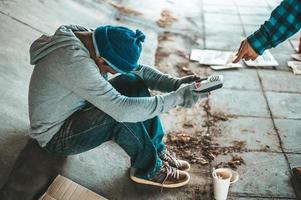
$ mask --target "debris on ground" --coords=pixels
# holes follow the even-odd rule
[[[210,131],[211,135],[218,137],[222,134],[222,128],[218,126],[218,122],[223,121],[228,121],[230,117],[231,118],[236,118],[234,117],[236,116],[232,115],[222,112],[217,112],[213,113],[211,110],[209,103],[208,101],[204,106],[204,109],[208,116],[207,120],[205,122],[204,126],[208,127]]]
[[[231,143],[235,146],[232,146],[236,149],[234,150],[242,151],[246,146],[246,142],[244,141],[239,141],[235,140]]]
[[[231,118],[235,118],[235,116],[222,112],[212,112],[208,100],[202,105],[207,117],[204,117],[201,124],[197,124],[185,119],[187,117],[181,113],[181,110],[177,111],[176,113],[183,117],[182,130],[177,130],[173,129],[166,133],[166,144],[168,149],[179,157],[193,164],[198,164],[198,166],[209,165],[219,155],[226,155],[232,153],[239,153],[245,150],[247,144],[243,141],[233,141],[231,145],[227,147],[223,147],[213,141],[214,139],[228,133],[224,133],[223,127],[220,126],[220,122],[225,122]],[[159,42],[156,53],[156,65],[162,70],[168,72],[172,71],[176,74],[182,76],[192,74],[197,70],[191,62],[190,62],[188,54],[182,50],[177,49],[173,46],[169,47],[171,41],[176,42],[176,35],[169,32],[163,32],[158,38],[158,42]],[[234,160],[228,163],[233,167],[239,164],[237,160]],[[168,59],[172,59],[169,63]],[[173,54],[173,57],[169,56]],[[170,41],[166,43],[165,41]]]
[[[172,37],[173,35],[173,34],[167,31],[163,33],[158,36],[158,42],[165,41],[173,41]]]
[[[142,15],[142,13],[136,10],[129,8],[118,3],[114,2],[110,0],[105,0],[105,2],[106,2],[121,12],[127,14],[135,16]]]
[[[186,74],[187,75],[191,75],[195,74],[191,69],[190,70],[188,66],[190,65],[187,63],[179,63],[175,66],[179,69],[178,70]]]
[[[182,132],[170,131],[172,132],[167,133],[167,139],[166,143],[170,150],[183,159],[187,160],[191,163],[206,165],[215,160],[216,156],[221,155],[225,155],[229,153],[234,153],[242,152],[245,148],[247,142],[241,141],[233,141],[231,146],[227,147],[220,147],[219,144],[213,142],[214,137],[218,137],[222,131],[217,125],[219,121],[227,121],[232,116],[221,112],[212,114],[210,111],[210,107],[207,102],[204,106],[206,111],[209,116],[204,122],[203,127],[207,127],[207,133],[202,132],[198,131]],[[189,123],[185,122],[182,126],[191,127]]]
[[[244,128],[245,129],[241,129],[241,132],[245,132],[254,133],[256,132],[253,130],[248,129]]]
[[[235,169],[239,168],[237,167],[243,164],[245,164],[244,159],[242,157],[238,156],[233,156],[231,161],[228,162],[228,163],[230,167],[230,168]]]
[[[184,128],[193,128],[194,126],[194,124],[190,122],[184,122],[183,125]]]
[[[160,18],[157,22],[158,26],[162,27],[163,28],[171,25],[175,22],[178,21],[178,18],[177,18],[173,16],[172,15],[170,11],[166,9],[165,9],[161,12],[161,16]]]
[[[244,159],[240,156],[232,156],[231,160],[226,163],[225,162],[221,162],[217,165],[214,167],[218,168],[225,167],[230,168],[234,170],[238,169],[238,166],[241,166],[242,164],[246,164],[245,163]]]
[[[185,199],[185,200],[189,200],[204,199],[213,199],[213,192],[212,194],[213,189],[213,185],[209,184],[201,185],[196,185],[190,184],[186,187],[183,187],[183,192],[186,194]]]
[[[205,135],[205,136],[200,132],[193,134],[178,132],[170,132],[166,135],[167,139],[166,143],[168,147],[168,148],[178,156],[189,161],[191,163],[200,164],[204,165],[209,164],[209,162],[215,158],[215,154],[214,156],[208,149],[210,144],[211,138]]]

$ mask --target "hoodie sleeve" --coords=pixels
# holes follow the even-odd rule
[[[122,95],[116,90],[113,87],[108,81],[103,78],[94,62],[89,58],[85,58],[75,62],[73,62],[69,65],[64,65],[64,67],[58,67],[56,76],[54,78],[64,87],[72,91],[76,94],[94,105],[109,115],[117,121],[122,122],[134,122],[145,121],[171,109],[177,105],[179,101],[175,92],[151,97],[129,97]]]
[[[133,72],[142,78],[149,89],[156,90],[163,92],[168,92],[175,91],[177,88],[177,82],[179,79],[170,75],[166,74],[163,73],[153,67],[152,67],[145,65],[139,65],[139,67],[134,71]]]

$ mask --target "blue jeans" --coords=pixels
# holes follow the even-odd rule
[[[137,173],[136,175],[142,178],[152,178],[161,167],[162,163],[158,155],[161,151],[165,150],[165,145],[162,140],[164,133],[159,117],[155,117],[145,121],[133,123],[118,122],[108,115],[94,106],[90,104],[83,109],[76,112],[67,119],[60,130],[45,147],[46,150],[52,153],[66,155],[78,154],[94,148],[109,140],[113,140],[122,147],[131,159],[131,166],[136,168]],[[117,76],[109,81],[115,89],[125,96],[134,97],[146,97],[150,96],[149,90],[145,85],[142,79],[136,75],[131,73]]]

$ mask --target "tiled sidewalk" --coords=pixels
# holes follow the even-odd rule
[[[246,142],[245,149],[241,152],[218,156],[210,166],[214,166],[221,162],[231,161],[231,156],[241,156],[246,163],[238,167],[237,171],[241,174],[241,180],[232,186],[230,195],[232,199],[266,198],[289,199],[296,198],[295,190],[292,186],[290,178],[290,169],[301,164],[301,143],[299,138],[301,131],[300,125],[301,117],[301,77],[293,75],[286,63],[291,60],[290,56],[294,51],[289,39],[271,51],[280,64],[277,68],[267,69],[244,68],[240,70],[217,72],[225,77],[225,88],[211,94],[208,102],[211,113],[225,113],[231,116],[228,120],[219,122],[213,126],[223,129],[221,135],[215,137],[213,141],[218,143],[220,147],[231,147],[234,141]],[[180,5],[175,1],[166,6],[174,16],[179,16],[179,21],[161,31],[168,31],[172,34],[178,34],[168,43],[161,43],[165,49],[175,49],[188,53],[192,47],[222,50],[237,50],[242,39],[255,31],[269,16],[272,10],[281,1],[241,0],[204,0],[202,1],[191,1],[185,5]],[[174,66],[165,67],[170,63],[176,64],[176,58],[170,55],[164,61],[160,60],[157,64],[162,70],[171,72],[177,71]],[[175,121],[168,119],[181,114],[182,110],[163,117],[169,131],[179,130],[179,126],[174,126]],[[138,9],[130,0],[125,4]],[[207,68],[205,74],[217,73]],[[186,40],[183,45],[179,45],[182,36]],[[187,65],[195,71],[199,70],[195,66]],[[158,6],[159,2],[155,1],[151,4]],[[197,41],[190,44],[188,41]],[[299,38],[297,34],[293,39]],[[158,12],[157,8],[153,13]],[[179,7],[183,8],[182,12]]]
[[[207,75],[215,73],[223,74],[225,78],[224,88],[211,94],[209,100],[192,109],[176,109],[162,116],[167,131],[181,130],[190,132],[196,130],[213,135],[212,143],[218,143],[218,148],[231,147],[236,140],[246,145],[239,151],[225,155],[219,154],[214,161],[207,165],[193,164],[191,174],[192,179],[188,187],[174,190],[164,190],[161,194],[160,189],[133,184],[127,177],[128,159],[121,149],[110,143],[87,153],[68,158],[61,173],[107,197],[113,199],[212,199],[212,181],[210,176],[211,168],[222,162],[228,162],[234,156],[243,157],[245,164],[239,165],[237,170],[242,178],[230,188],[229,199],[237,200],[254,199],[296,199],[296,191],[301,191],[301,188],[292,188],[290,169],[295,166],[301,166],[301,76],[295,76],[287,66],[287,62],[294,51],[291,44],[300,36],[298,34],[271,51],[280,65],[270,69],[243,68],[239,70],[215,72],[206,67],[191,62],[186,58],[192,48],[200,48],[235,51],[239,47],[240,41],[258,28],[268,17],[273,8],[281,1],[277,0],[191,0],[187,1],[169,0],[155,0],[149,1],[123,0],[118,3],[142,13],[136,16],[118,11],[104,2],[88,0],[84,3],[78,0],[47,2],[30,0],[25,2],[17,1],[0,1],[0,21],[1,33],[0,42],[8,47],[0,54],[3,79],[0,82],[11,91],[19,91],[12,94],[3,88],[1,92],[7,98],[0,103],[2,120],[0,136],[0,165],[0,188],[4,183],[17,157],[27,140],[24,136],[27,126],[26,94],[31,69],[29,63],[27,50],[31,41],[43,33],[52,33],[60,24],[76,23],[93,27],[100,23],[109,24],[119,24],[142,29],[147,36],[142,57],[143,62],[151,65],[155,64],[163,71],[175,75],[184,75],[177,66],[182,63],[186,64],[191,70],[201,75]],[[169,26],[159,27],[156,22],[164,8],[169,10],[178,20]],[[229,117],[225,120],[217,120],[215,124],[208,124],[208,119],[214,114],[224,113]],[[183,127],[185,121],[193,124],[194,128]],[[27,49],[19,55],[16,59],[16,49]],[[160,38],[167,33],[171,34],[171,40]],[[222,131],[219,135],[215,134],[216,127]],[[118,159],[117,166],[109,161]],[[158,52],[165,52],[164,56],[158,57]],[[35,174],[34,168],[26,174]],[[97,166],[107,164],[100,170]],[[24,30],[22,34],[13,30]],[[9,108],[15,108],[14,112],[10,112]],[[32,154],[28,154],[29,162]],[[37,159],[32,161],[38,163]]]

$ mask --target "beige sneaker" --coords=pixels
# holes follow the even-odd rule
[[[172,154],[168,151],[167,150],[159,154],[160,159],[163,161],[168,162],[168,164],[172,167],[176,168],[183,171],[189,171],[190,169],[190,165],[187,161],[178,159],[174,156],[172,156]]]
[[[150,179],[146,179],[140,178],[134,175],[134,173],[131,169],[131,173],[130,177],[133,181],[137,183],[150,185],[157,186],[164,188],[174,188],[181,187],[185,185],[189,182],[190,178],[189,174],[186,172],[177,169],[170,166],[169,165],[168,163],[164,162],[161,169],[160,169],[154,177]]]

